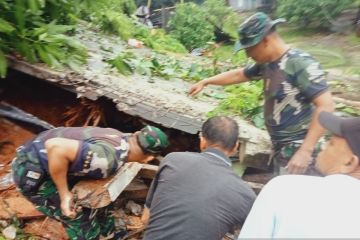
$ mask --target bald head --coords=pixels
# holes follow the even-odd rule
[[[239,130],[237,123],[232,119],[228,117],[220,116],[216,116],[218,117],[213,117],[208,119],[202,126],[202,137],[205,138],[210,145],[218,145],[227,150],[232,150],[236,145],[238,140]]]

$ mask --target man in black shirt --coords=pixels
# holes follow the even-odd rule
[[[148,194],[143,220],[147,221],[149,212],[150,216],[145,234],[144,240],[188,240],[220,240],[224,235],[243,223],[255,199],[255,195],[251,188],[234,173],[231,168],[231,161],[228,157],[236,152],[238,145],[238,127],[235,121],[227,117],[216,117],[208,119],[203,125],[200,140],[201,153],[189,152],[177,152],[168,154],[161,163]]]

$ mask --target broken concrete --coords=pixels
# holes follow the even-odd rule
[[[67,69],[58,72],[50,69],[43,64],[30,64],[11,56],[7,57],[12,68],[52,83],[67,90],[92,100],[105,97],[113,101],[116,105],[118,110],[133,116],[139,116],[148,121],[160,124],[165,127],[193,134],[199,133],[202,121],[207,118],[207,112],[212,111],[219,101],[208,96],[212,92],[222,91],[221,88],[207,88],[202,95],[196,98],[187,97],[187,92],[191,84],[180,79],[165,80],[154,76],[150,82],[148,77],[137,74],[127,77],[120,74],[106,63],[106,59],[114,57],[125,50],[127,44],[115,37],[101,35],[85,26],[80,26],[75,36],[88,47],[90,52],[88,62],[83,68],[81,73],[75,73]],[[266,131],[257,128],[237,116],[233,116],[240,125],[240,138],[247,142],[245,151],[244,160],[249,156],[255,159],[259,153],[268,155],[270,147],[269,137]],[[210,60],[203,58],[196,58],[188,56],[175,56],[165,56],[169,58],[179,60],[184,64],[190,64],[197,61],[201,62]],[[148,58],[153,54],[149,49],[129,49],[139,58]]]

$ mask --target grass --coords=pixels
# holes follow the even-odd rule
[[[223,45],[213,50],[213,57],[219,60],[220,61],[224,61],[228,62],[237,66],[242,66],[246,64],[249,60],[246,55],[244,51],[241,51],[236,53],[235,54],[233,45]]]
[[[359,46],[360,44],[360,37],[359,37],[354,33],[350,34],[346,37],[346,39],[350,44],[356,45],[354,46]]]
[[[286,26],[286,27],[279,25],[279,27],[277,27],[277,31],[287,44],[288,43],[292,43],[306,40],[308,38],[316,34],[318,34],[318,31],[314,29],[299,29],[295,27],[290,27]]]
[[[335,68],[345,66],[348,62],[344,52],[340,49],[334,48],[329,49],[325,49],[324,46],[320,45],[302,45],[302,44],[298,46],[305,51],[309,53],[316,59],[320,62],[323,68],[327,69],[331,68]]]

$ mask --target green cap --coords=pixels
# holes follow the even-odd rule
[[[263,12],[257,12],[244,21],[239,28],[238,32],[239,36],[239,41],[237,41],[234,47],[235,52],[246,48],[251,47],[259,43],[263,39],[273,26],[277,25],[276,24],[285,22],[286,20],[283,18],[272,20]]]
[[[143,128],[142,128],[140,132],[137,136],[139,144],[144,150],[153,153],[159,153],[166,148],[169,144],[168,139],[166,135],[163,131],[158,128],[149,125]]]

